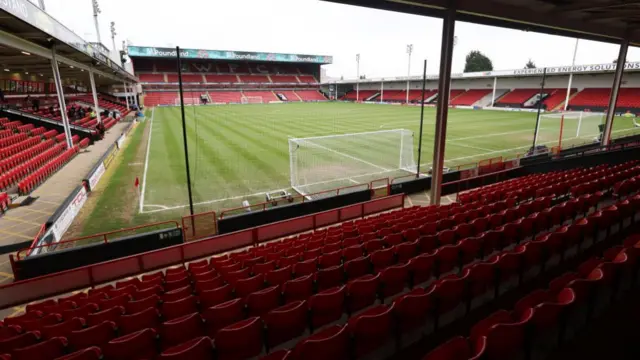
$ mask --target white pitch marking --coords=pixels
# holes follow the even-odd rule
[[[154,116],[155,108],[156,107],[152,108],[152,112],[149,126],[150,126],[148,143],[147,146],[147,152],[146,152],[144,168],[142,185],[139,204],[139,212],[143,214],[144,204],[144,200],[146,185],[146,180],[148,167],[151,139],[153,127],[153,122]]]
[[[361,183],[351,178],[348,179],[348,180],[353,183],[358,184],[359,184]]]
[[[467,148],[474,149],[482,151],[493,151],[493,149],[489,149],[475,146],[470,145],[460,144],[453,142],[451,140],[447,142],[447,145],[451,145],[463,147]]]
[[[168,207],[163,205],[150,204],[146,204],[143,206],[148,207],[156,207],[164,210],[168,210],[169,209]]]

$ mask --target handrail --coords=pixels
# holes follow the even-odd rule
[[[50,247],[55,246],[62,244],[72,243],[84,240],[101,237],[103,243],[108,243],[108,235],[110,235],[133,231],[145,228],[153,227],[166,224],[174,224],[176,229],[180,226],[177,221],[169,220],[171,221],[166,221],[140,225],[138,226],[105,232],[81,237],[67,240],[60,241],[55,243],[47,244],[32,246],[28,248],[22,249],[17,252],[17,260],[21,260],[21,254],[26,251],[28,256],[34,249]]]
[[[304,195],[298,195],[292,196],[290,202],[292,203],[298,200],[303,203],[311,200],[307,200],[313,197],[317,197],[320,195],[332,193],[336,195],[341,195],[340,190],[366,186],[367,189],[370,189],[370,184],[365,183],[343,187],[336,188],[310,194]],[[272,204],[272,202],[266,201],[261,203],[248,205],[249,206],[241,206],[228,209],[223,209],[220,213],[219,218],[222,219],[229,213],[240,211],[245,211],[251,209],[255,207],[262,208],[263,211],[267,209],[268,206]]]

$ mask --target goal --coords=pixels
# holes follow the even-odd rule
[[[355,187],[368,184],[372,181],[384,178],[402,176],[416,172],[416,164],[414,160],[414,139],[413,132],[404,129],[378,131],[302,138],[289,138],[290,176],[291,187],[299,193],[306,196],[343,187]]]
[[[260,96],[243,96],[241,99],[241,103],[244,104],[262,104],[263,102],[263,98]]]
[[[561,148],[586,142],[598,140],[600,136],[600,125],[604,124],[605,120],[605,114],[594,112],[568,111],[570,112],[554,112],[541,114],[537,131],[537,145],[546,145],[550,148],[556,147]]]

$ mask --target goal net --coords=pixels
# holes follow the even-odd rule
[[[241,103],[244,104],[262,104],[263,102],[263,98],[260,96],[245,96],[241,98]]]
[[[538,135],[536,145],[545,145],[549,148],[557,147],[561,149],[575,145],[596,141],[600,138],[600,125],[605,124],[605,114],[593,112],[554,112],[550,113],[544,113],[540,115],[539,127],[537,131]]]
[[[374,180],[391,177],[403,176],[416,172],[416,164],[414,160],[414,139],[413,132],[404,129],[378,131],[314,137],[289,139],[290,173],[291,187],[301,194],[306,196],[343,187],[351,187],[356,188],[360,185],[365,186]]]

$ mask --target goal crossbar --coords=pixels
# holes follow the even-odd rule
[[[298,192],[305,195],[337,188],[362,184],[366,184],[383,176],[402,176],[416,171],[413,146],[413,132],[402,129],[376,131],[318,136],[303,138],[289,138],[290,172],[291,187]]]

